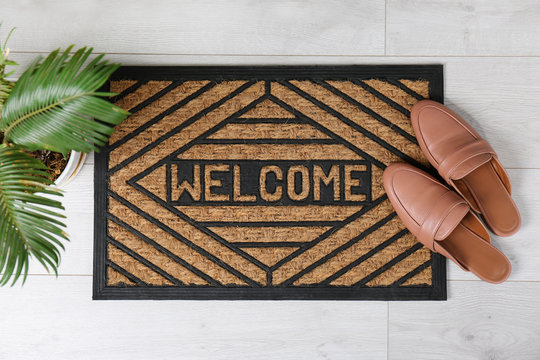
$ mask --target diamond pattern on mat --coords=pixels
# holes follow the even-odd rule
[[[403,80],[397,85],[378,80],[362,82],[306,80],[302,81],[238,81],[174,83],[166,82],[148,93],[148,83],[140,84],[134,82],[118,84],[118,89],[124,91],[117,102],[136,109],[152,109],[151,127],[138,117],[136,126],[128,120],[118,129],[129,128],[124,138],[116,136],[113,151],[118,155],[108,172],[110,201],[125,209],[123,215],[109,207],[111,217],[120,220],[114,223],[116,237],[109,246],[109,286],[247,287],[360,286],[429,286],[431,282],[431,254],[418,246],[416,240],[405,231],[386,199],[381,183],[382,168],[393,162],[404,160],[423,166],[426,161],[411,134],[410,127],[404,120],[411,103],[427,92],[427,82]],[[171,205],[163,180],[169,176],[171,160],[188,159],[262,161],[262,159],[285,160],[303,159],[364,161],[370,164],[370,202],[357,206],[261,206],[250,206],[227,205],[219,206]],[[190,91],[176,103],[166,99],[169,92],[189,85]],[[163,230],[173,239],[166,244],[158,238]],[[269,131],[281,125],[281,136],[269,136]],[[227,136],[227,128],[245,134],[241,137]],[[175,243],[189,248],[190,252],[175,251]]]

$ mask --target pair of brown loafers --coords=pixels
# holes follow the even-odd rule
[[[385,169],[383,176],[384,186],[389,198],[399,217],[420,242],[433,251],[444,255],[466,271],[470,271],[481,279],[491,283],[500,283],[507,279],[511,271],[511,265],[507,258],[490,243],[489,233],[477,214],[481,216],[489,228],[498,236],[510,236],[518,230],[521,224],[519,212],[511,197],[511,188],[508,176],[490,145],[462,118],[442,104],[427,99],[417,103],[411,110],[411,121],[420,146],[426,156],[442,177],[455,191],[451,190],[432,176],[408,164],[400,163],[392,164]]]

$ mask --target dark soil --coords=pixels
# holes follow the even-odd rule
[[[34,157],[38,159],[45,164],[48,168],[47,172],[51,175],[51,179],[54,181],[58,178],[67,165],[70,155],[69,153],[64,159],[63,154],[54,152],[47,150],[39,150],[29,153]],[[0,131],[0,144],[3,140],[3,135]]]
[[[53,181],[57,179],[65,168],[69,159],[70,153],[64,158],[63,154],[54,152],[47,150],[39,150],[31,153],[30,154],[38,159],[42,162],[49,168],[47,171],[51,176]]]

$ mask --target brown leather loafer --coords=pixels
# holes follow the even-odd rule
[[[438,170],[439,174],[465,198],[473,210],[481,214],[489,228],[496,234],[502,236],[509,236],[515,233],[520,227],[521,221],[519,212],[511,197],[511,187],[508,175],[500,163],[494,150],[469,124],[458,115],[442,104],[429,100],[423,100],[414,105],[411,111],[411,121],[420,146],[430,163]]]
[[[405,225],[418,240],[432,251],[440,253],[453,261],[464,270],[472,272],[481,279],[491,283],[500,283],[507,279],[511,271],[511,265],[507,258],[490,243],[489,233],[483,224],[471,210],[467,202],[430,175],[408,164],[396,163],[386,168],[383,174],[383,183],[389,199],[398,215]]]

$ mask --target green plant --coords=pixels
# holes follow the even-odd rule
[[[11,66],[18,64],[13,61],[8,60],[9,53],[9,49],[7,47],[7,43],[13,31],[13,28],[8,35],[4,43],[0,45],[0,112],[2,109],[3,104],[11,92],[13,87],[13,83],[5,79],[6,78],[13,74],[11,73],[5,73],[6,66]]]
[[[60,220],[64,217],[58,211],[63,209],[60,201],[50,199],[61,195],[61,191],[52,186],[52,181],[47,174],[45,165],[26,152],[45,149],[66,154],[73,150],[83,152],[98,151],[100,146],[104,145],[114,130],[113,126],[123,121],[130,114],[104,99],[115,94],[97,91],[120,65],[107,63],[101,55],[88,62],[92,49],[82,48],[71,54],[72,46],[63,51],[55,50],[44,59],[39,57],[26,69],[15,83],[6,79],[10,74],[5,73],[6,66],[16,64],[6,58],[9,53],[4,42],[0,50],[0,130],[3,134],[3,142],[0,146],[0,273],[0,285],[5,285],[12,278],[13,285],[21,275],[26,279],[30,258],[35,258],[48,270],[57,273],[63,241],[69,239],[64,231],[65,226]]]

